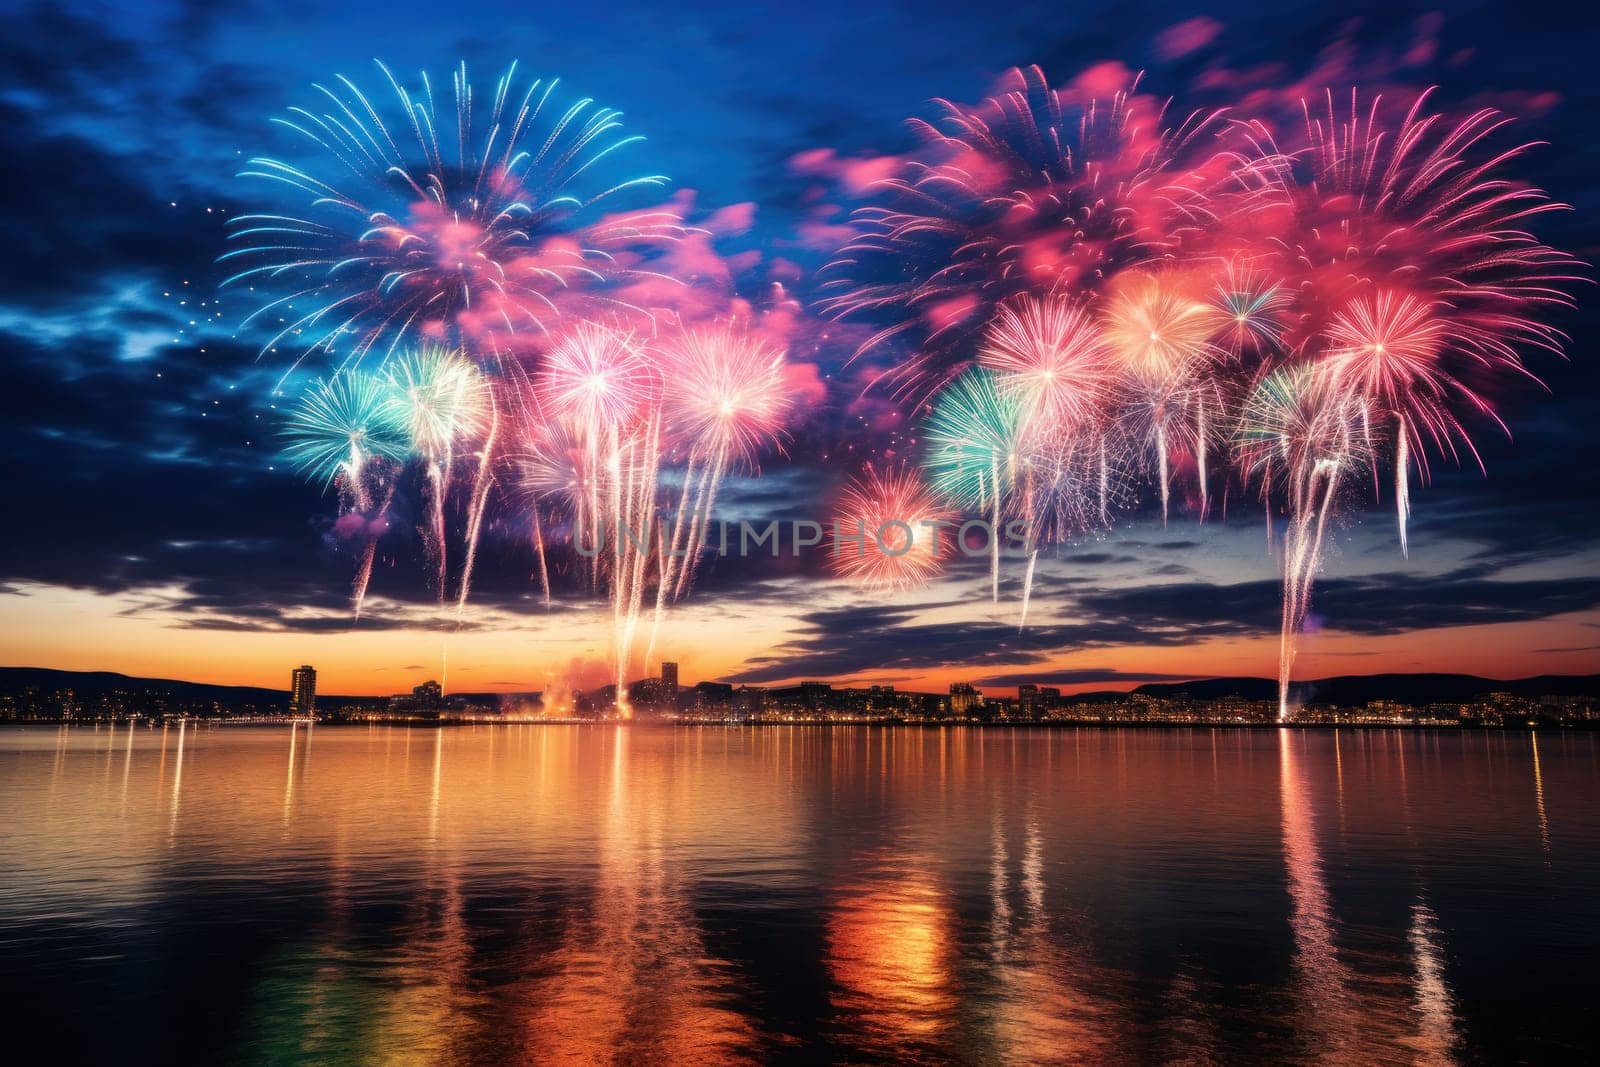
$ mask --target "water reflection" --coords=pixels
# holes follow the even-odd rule
[[[833,1024],[842,1037],[866,1051],[885,1055],[932,1043],[955,1021],[954,943],[949,903],[927,873],[927,858],[914,856],[871,860],[861,880],[838,886],[829,912],[825,953],[833,988],[830,1001],[836,1016]]]
[[[1335,918],[1331,904],[1317,844],[1310,784],[1299,751],[1307,735],[1300,731],[1280,730],[1278,734],[1282,767],[1282,808],[1284,854],[1293,909],[1291,920],[1295,946],[1294,964],[1297,980],[1294,992],[1299,1030],[1308,1040],[1308,1044],[1336,1057],[1347,1055],[1350,1042],[1356,1037],[1361,1020],[1351,1000],[1352,975],[1339,956],[1334,936]]]
[[[1413,905],[1410,939],[1415,961],[1414,1006],[1420,1017],[1420,1030],[1413,1045],[1422,1063],[1451,1063],[1458,1041],[1454,1003],[1446,978],[1446,965],[1436,916],[1425,900],[1419,900]]]
[[[1341,920],[1334,906],[1319,840],[1311,760],[1305,752],[1316,737],[1300,731],[1279,731],[1282,778],[1284,854],[1293,909],[1291,920],[1295,949],[1297,1028],[1307,1055],[1370,1062],[1391,1058],[1403,1049],[1414,1062],[1455,1063],[1457,1033],[1440,930],[1419,868],[1413,867],[1414,891],[1404,945],[1359,945],[1361,930],[1355,922]],[[1405,744],[1395,745],[1398,810],[1408,847],[1399,851],[1399,858],[1419,859],[1409,783],[1405,770]],[[1337,787],[1342,796],[1343,780],[1337,731],[1333,738]],[[1414,761],[1412,775],[1427,771],[1427,765]],[[1385,747],[1393,738],[1374,734]]]
[[[1532,770],[1541,846],[1548,857],[1550,849],[1548,819],[1545,805],[1543,781],[1539,758],[1538,737],[1537,732],[1529,734]]]
[[[530,1006],[520,1028],[526,1055],[581,1062],[720,1062],[751,1052],[758,1028],[733,1006],[731,992],[740,980],[735,968],[710,954],[693,912],[694,890],[676,854],[682,844],[675,816],[686,814],[669,766],[655,760],[632,762],[633,730],[609,730],[600,740],[611,751],[599,792],[604,797],[591,897],[563,922],[552,947],[517,998]]]
[[[0,996],[36,1005],[37,1027],[67,1059],[487,1061],[517,1059],[623,1062],[772,1060],[1073,1062],[1538,1059],[1583,1049],[1600,855],[1593,815],[1600,792],[1592,741],[1509,735],[1282,731],[975,731],[514,727],[419,731],[373,728],[229,729],[182,722],[165,728],[0,732],[0,934]],[[81,1027],[74,1003],[98,1003],[104,1026]]]

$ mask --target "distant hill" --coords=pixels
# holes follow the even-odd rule
[[[113,672],[82,672],[26,667],[0,667],[0,692],[15,693],[34,687],[46,692],[71,688],[80,699],[93,699],[119,690],[151,694],[184,704],[205,704],[219,702],[226,706],[288,707],[289,695],[287,691],[260,687],[215,685],[168,679],[140,678]],[[363,704],[388,698],[352,697],[318,693],[318,701]]]
[[[1590,696],[1600,694],[1600,675],[1575,676],[1547,675],[1515,680],[1499,680],[1459,674],[1380,674],[1345,676],[1293,683],[1291,692],[1298,703],[1314,702],[1339,706],[1360,706],[1375,700],[1395,700],[1415,705],[1439,702],[1468,701],[1488,693],[1501,692],[1529,698],[1544,696]],[[1186,696],[1201,700],[1233,696],[1252,701],[1271,701],[1277,698],[1277,681],[1259,678],[1215,678],[1175,683],[1151,683],[1138,686],[1133,692],[1158,697]]]

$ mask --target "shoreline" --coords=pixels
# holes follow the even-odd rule
[[[762,721],[709,720],[677,721],[654,719],[489,719],[434,721],[338,721],[219,719],[188,718],[165,723],[148,720],[126,720],[90,722],[0,721],[0,728],[120,728],[144,722],[150,730],[180,723],[191,726],[265,729],[298,726],[344,729],[381,727],[426,730],[478,727],[615,727],[659,729],[887,728],[917,730],[1048,730],[1071,729],[1136,730],[1223,729],[1257,731],[1282,730],[1412,730],[1464,732],[1524,732],[1532,730],[1586,732],[1600,730],[1600,722],[1521,722],[1500,724],[1480,722],[1203,722],[1166,720],[1114,722],[1099,720],[1064,720],[980,722],[948,722],[893,720],[836,721],[832,720]]]

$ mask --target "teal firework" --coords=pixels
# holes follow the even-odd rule
[[[938,395],[924,434],[927,446],[924,468],[934,491],[958,506],[982,508],[994,505],[997,489],[1001,494],[1015,480],[1021,423],[1020,411],[1014,399],[1000,389],[995,374],[985,369],[972,368],[950,382]]]
[[[389,388],[398,401],[402,425],[411,450],[435,462],[448,456],[456,444],[474,438],[484,430],[488,422],[489,400],[488,382],[460,351],[426,345],[390,363]]]
[[[328,381],[318,380],[301,398],[283,430],[285,458],[312,482],[328,488],[341,476],[358,479],[364,466],[373,459],[398,460],[405,458],[409,444],[402,399],[387,379],[358,371],[340,373]]]

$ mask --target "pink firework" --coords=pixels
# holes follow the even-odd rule
[[[1414,451],[1420,468],[1427,473],[1426,442],[1454,456],[1456,439],[1475,455],[1471,440],[1452,409],[1459,402],[1499,423],[1488,401],[1452,375],[1446,349],[1446,324],[1427,303],[1413,296],[1384,288],[1355,298],[1331,320],[1326,332],[1327,351],[1322,365],[1332,385],[1362,405],[1368,417],[1394,422],[1395,502],[1402,553],[1408,553],[1409,478],[1410,458]]]
[[[1352,395],[1384,411],[1399,414],[1415,426],[1427,428],[1438,442],[1445,443],[1458,427],[1445,402],[1452,392],[1462,394],[1477,408],[1487,411],[1487,403],[1452,376],[1445,360],[1446,326],[1425,300],[1385,288],[1352,299],[1331,321],[1326,332],[1327,349],[1322,365],[1332,382]]]
[[[981,365],[995,372],[999,389],[1020,411],[1025,434],[1074,432],[1092,425],[1102,417],[1107,403],[1111,353],[1097,323],[1082,305],[1061,297],[1037,298],[1025,297],[1003,305],[988,331],[979,358]]]
[[[855,213],[857,236],[843,247],[826,270],[824,312],[887,322],[861,350],[904,333],[916,344],[916,354],[890,371],[893,384],[924,397],[971,363],[974,341],[1004,300],[1021,294],[1057,291],[1090,293],[1118,268],[1172,254],[1193,229],[1209,220],[1210,155],[1203,138],[1217,116],[1196,113],[1175,130],[1164,129],[1162,107],[1122,90],[1101,101],[1075,87],[1052,89],[1038,66],[1008,71],[1000,93],[974,106],[938,101],[938,118],[911,124],[923,145],[899,161],[897,174],[872,186],[875,203]]]
[[[515,457],[519,486],[527,500],[548,502],[578,515],[593,490],[599,475],[590,465],[591,460],[586,436],[569,418],[546,421],[526,436],[526,450]]]
[[[628,332],[584,321],[564,332],[548,352],[543,370],[537,375],[536,386],[546,409],[557,418],[571,418],[579,424],[599,430],[615,430],[639,414],[659,391],[660,375],[641,344]]]
[[[1136,272],[1115,280],[1101,327],[1120,374],[1124,393],[1123,420],[1129,438],[1146,442],[1146,449],[1154,454],[1164,523],[1170,508],[1170,469],[1173,449],[1180,447],[1196,455],[1202,517],[1208,505],[1206,455],[1221,403],[1213,372],[1219,351],[1211,340],[1218,330],[1218,317],[1195,278],[1175,272],[1154,273]]]
[[[1560,353],[1565,338],[1544,313],[1572,303],[1568,290],[1579,277],[1577,260],[1541,242],[1523,227],[1539,215],[1564,208],[1537,189],[1506,178],[1503,169],[1529,146],[1494,151],[1488,144],[1511,120],[1493,109],[1479,109],[1458,122],[1426,110],[1429,93],[1421,93],[1403,113],[1386,108],[1380,96],[1364,106],[1353,89],[1346,110],[1337,105],[1331,92],[1316,106],[1303,103],[1304,123],[1298,142],[1280,146],[1262,122],[1245,125],[1256,154],[1240,173],[1255,222],[1252,237],[1295,291],[1300,313],[1285,338],[1296,353],[1333,356],[1343,377],[1393,418],[1397,513],[1402,548],[1406,545],[1407,471],[1412,462],[1426,473],[1425,440],[1454,454],[1453,441],[1472,449],[1461,415],[1489,413],[1487,383],[1506,375],[1527,375],[1520,351],[1530,347]],[[1378,335],[1394,335],[1410,354],[1377,350]]]
[[[668,601],[684,595],[698,567],[721,482],[732,465],[739,464],[754,470],[761,451],[779,445],[793,404],[786,388],[786,353],[752,331],[725,324],[686,330],[666,338],[656,350],[664,365],[663,410],[667,428],[685,443],[687,456],[676,511],[660,537],[670,545],[659,561],[655,613],[645,659],[650,662],[661,622]]]
[[[834,512],[831,563],[838,574],[863,588],[880,592],[900,592],[920,588],[939,575],[950,552],[953,533],[939,528],[952,518],[913,468],[883,471],[869,465],[861,475],[851,480],[842,493]]]
[[[793,405],[785,381],[786,353],[759,335],[731,326],[693,328],[669,337],[658,346],[665,376],[663,401],[670,430],[690,444],[690,453],[701,458],[723,456],[723,462],[737,462],[753,467],[762,451],[778,444]]]
[[[1565,208],[1539,190],[1507,179],[1502,168],[1530,146],[1490,152],[1487,142],[1511,120],[1493,109],[1480,109],[1457,123],[1426,109],[1429,93],[1422,92],[1392,127],[1381,96],[1364,106],[1352,89],[1347,110],[1339,110],[1330,91],[1318,107],[1303,101],[1304,125],[1299,142],[1281,146],[1260,121],[1244,125],[1256,155],[1242,172],[1262,245],[1273,250],[1275,269],[1296,289],[1303,320],[1290,339],[1296,348],[1317,344],[1319,333],[1352,296],[1379,286],[1398,287],[1448,308],[1452,343],[1483,358],[1520,365],[1516,350],[1522,343],[1559,351],[1564,337],[1537,314],[1540,308],[1571,305],[1566,289],[1577,279],[1577,261],[1543,244],[1521,227],[1540,214]]]

